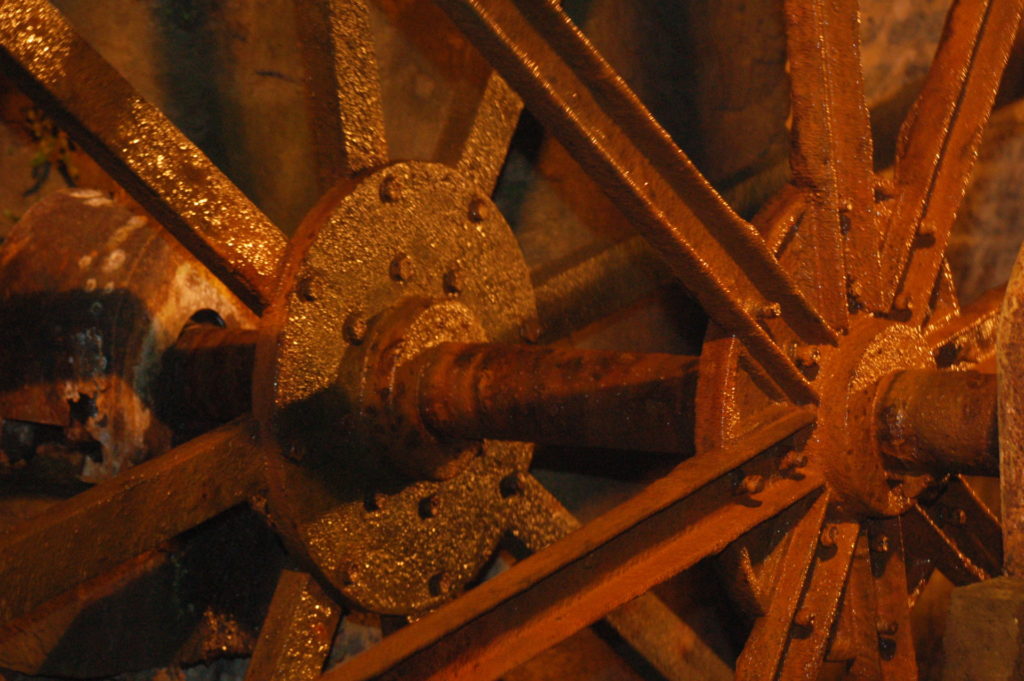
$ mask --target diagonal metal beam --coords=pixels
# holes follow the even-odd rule
[[[269,302],[275,285],[277,268],[287,246],[284,236],[226,176],[154,106],[144,100],[123,77],[77,34],[62,14],[46,0],[0,0],[0,66],[12,75],[31,97],[63,127],[99,164],[235,293],[258,313]]]
[[[242,420],[212,431],[52,507],[0,539],[0,624],[19,617],[84,580],[94,577],[241,502],[258,492],[263,483],[261,457],[254,442],[255,426],[250,420]]]

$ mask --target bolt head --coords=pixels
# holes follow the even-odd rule
[[[440,509],[440,501],[436,496],[432,495],[421,499],[418,505],[418,512],[421,518],[426,519],[435,517]]]
[[[758,310],[757,315],[760,319],[774,319],[780,317],[782,313],[781,304],[772,302],[774,303],[768,303],[764,305]]]
[[[361,310],[356,310],[349,314],[343,325],[343,337],[350,343],[356,345],[360,344],[365,338],[368,328],[367,320]]]
[[[888,552],[890,548],[889,538],[883,534],[875,535],[871,540],[871,550],[876,553],[883,554]]]
[[[395,256],[390,265],[389,270],[389,274],[393,280],[400,282],[407,282],[413,277],[414,271],[413,262],[410,256],[404,253],[400,253]]]
[[[793,619],[793,624],[804,631],[809,632],[814,629],[815,619],[815,615],[808,608],[800,608],[795,615]]]
[[[741,495],[754,495],[764,490],[766,482],[763,476],[755,474],[745,476],[740,480],[735,489],[736,494]]]
[[[819,539],[821,546],[828,548],[832,548],[836,546],[838,535],[838,527],[833,524],[828,524],[822,528],[822,529]]]
[[[533,317],[524,321],[520,327],[520,336],[525,342],[532,343],[537,343],[541,335],[541,327],[539,321]]]
[[[379,185],[379,196],[381,200],[386,203],[393,203],[400,199],[400,187],[396,178],[391,175],[386,175],[381,181]]]
[[[792,472],[806,466],[808,459],[806,453],[794,450],[785,454],[780,461],[779,467],[781,472],[786,473]]]
[[[489,214],[489,207],[487,203],[484,199],[477,197],[470,201],[468,209],[468,217],[470,221],[478,223],[486,220]]]
[[[440,596],[449,593],[452,587],[451,578],[444,572],[439,572],[431,577],[428,582],[428,590],[432,596]]]
[[[499,489],[502,497],[509,498],[520,494],[525,488],[525,478],[521,472],[517,471],[504,477],[499,484]]]
[[[317,300],[321,297],[321,287],[320,283],[315,277],[309,276],[304,276],[296,283],[296,293],[300,299],[306,302],[313,302]]]
[[[461,268],[456,265],[451,268],[444,274],[443,281],[443,286],[446,293],[453,294],[457,294],[462,291],[464,284],[464,276]]]

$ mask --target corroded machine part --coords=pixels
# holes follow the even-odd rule
[[[523,329],[536,325],[536,315],[528,273],[516,242],[497,208],[451,168],[423,163],[398,163],[373,172],[356,185],[340,186],[313,211],[297,235],[284,268],[285,284],[265,317],[257,353],[256,408],[267,449],[271,510],[292,548],[308,559],[329,583],[359,605],[378,612],[409,614],[440,603],[477,575],[512,522],[510,506],[518,501],[502,494],[501,480],[528,469],[532,445],[491,441],[454,456],[455,468],[440,470],[445,458],[410,455],[404,476],[382,460],[381,439],[369,428],[382,396],[367,393],[388,388],[380,373],[438,342],[457,340],[519,340]],[[408,472],[432,469],[410,482]],[[429,443],[397,442],[408,450]]]
[[[538,443],[687,454],[692,446],[691,406],[696,383],[697,358],[678,355],[624,353],[544,346],[443,343],[424,353],[405,370],[410,389],[407,395],[431,431],[455,437],[524,440]]]
[[[999,449],[997,417],[996,375],[970,371],[945,371],[917,369],[894,373],[879,384],[875,407],[875,440],[882,454],[907,468],[940,473],[956,472],[971,475],[999,475]]]
[[[175,433],[173,398],[162,389],[163,353],[174,344],[183,328],[197,314],[237,328],[256,325],[255,317],[215,278],[151,220],[116,203],[97,190],[73,189],[51,195],[34,206],[14,227],[0,251],[0,417],[4,424],[5,469],[45,469],[64,480],[99,481],[172,446]]]

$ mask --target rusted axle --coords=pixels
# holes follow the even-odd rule
[[[665,354],[639,354],[543,346],[445,343],[425,351],[405,368],[399,380],[406,382],[424,424],[438,435],[458,438],[516,440],[550,444],[680,453],[690,453],[693,440],[693,406],[698,358]]]
[[[999,475],[999,450],[998,446],[996,376],[972,371],[948,371],[915,369],[895,373],[880,382],[876,396],[875,433],[879,450],[885,455],[911,468],[939,473],[959,473],[983,475]]]

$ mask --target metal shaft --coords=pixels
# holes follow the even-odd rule
[[[953,472],[986,475],[999,475],[999,457],[997,416],[996,375],[970,371],[945,371],[917,368],[896,373],[879,383],[876,405],[876,438],[880,452],[913,468],[945,473]]]
[[[693,410],[698,358],[664,354],[640,354],[541,346],[445,343],[430,349],[409,363],[399,380],[407,383],[423,422],[438,435],[451,437],[503,439],[562,445],[611,448],[658,452],[691,453],[693,438]]]

